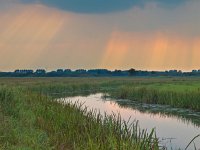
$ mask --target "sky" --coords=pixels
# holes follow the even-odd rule
[[[105,68],[113,70],[116,69],[128,69],[132,68],[144,70],[167,70],[174,69],[188,71],[194,69],[200,69],[200,8],[200,0],[102,0],[23,0],[0,0],[0,71],[11,71],[17,69],[32,69],[43,68],[49,70],[54,70],[58,68],[85,69]]]

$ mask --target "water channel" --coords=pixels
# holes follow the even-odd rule
[[[73,103],[78,102],[82,104],[84,103],[83,107],[87,106],[89,110],[95,109],[102,114],[107,113],[108,115],[114,113],[118,114],[119,112],[123,120],[128,121],[131,116],[131,121],[138,120],[140,128],[145,129],[150,132],[152,128],[155,128],[157,137],[161,140],[161,144],[169,149],[185,149],[188,144],[196,135],[200,134],[200,112],[194,112],[190,110],[184,109],[172,108],[168,106],[157,105],[143,104],[128,100],[118,100],[110,98],[105,98],[104,94],[98,93],[99,94],[94,94],[87,96],[83,96],[69,97],[60,99],[60,100]],[[200,138],[197,138],[191,145],[188,149],[194,150],[194,142],[198,150],[200,149]]]

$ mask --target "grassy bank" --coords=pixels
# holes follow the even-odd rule
[[[53,96],[59,96],[61,97],[75,95],[82,93],[86,94],[98,92],[106,92],[110,93],[112,97],[120,98],[125,99],[129,99],[142,102],[147,103],[161,104],[170,105],[174,107],[187,108],[192,109],[190,110],[200,111],[200,78],[162,78],[156,77],[158,78],[0,78],[0,85],[18,86],[23,87],[31,91],[36,93],[40,93]]]
[[[79,104],[73,105],[69,104],[63,105],[57,102],[50,97],[41,94],[41,92],[35,93],[24,87],[14,87],[4,86],[0,88],[0,118],[1,122],[0,131],[0,149],[66,149],[89,149],[93,150],[98,149],[139,149],[158,149],[158,140],[154,136],[154,131],[148,135],[144,130],[140,130],[136,123],[130,128],[117,116],[101,116],[95,112],[87,111],[87,108],[82,109]]]
[[[95,112],[88,112],[84,109],[80,109],[79,105],[73,105],[69,104],[63,105],[51,100],[54,98],[67,96],[88,94],[98,92],[105,92],[110,93],[112,97],[135,100],[147,103],[166,104],[175,107],[187,108],[198,111],[200,110],[200,82],[199,78],[0,78],[0,119],[1,123],[0,128],[0,149],[93,149],[158,149],[158,145],[157,140],[154,136],[154,131],[148,135],[144,131],[140,130],[136,123],[132,125],[132,129],[127,129],[126,125],[118,117],[112,116],[107,116],[104,118]]]
[[[111,96],[116,98],[123,99],[128,99],[141,102],[144,103],[154,104],[169,105],[173,107],[183,108],[190,109],[196,111],[200,111],[200,91],[199,89],[191,91],[189,90],[191,89],[187,90],[180,91],[180,89],[176,89],[176,87],[174,90],[165,88],[167,89],[163,90],[163,86],[161,89],[157,89],[157,87],[153,87],[143,86],[139,87],[131,86],[121,86],[117,91],[111,92]]]
[[[59,96],[63,97],[65,96],[76,95],[82,93],[86,94],[98,92],[106,92],[110,93],[113,97],[134,100],[146,103],[163,104],[170,105],[174,107],[187,108],[197,111],[200,111],[200,78],[162,78],[156,77],[158,78],[0,78],[0,85],[18,86],[23,87],[33,92],[51,95],[52,96]]]

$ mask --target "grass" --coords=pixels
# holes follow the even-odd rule
[[[138,150],[142,149],[149,150],[159,149],[158,144],[158,140],[155,136],[154,129],[149,135],[145,130],[141,130],[136,123],[133,123],[131,127],[128,127],[126,123],[118,116],[113,115],[111,116],[102,116],[94,111],[87,111],[87,108],[82,108],[80,104],[73,104],[68,103],[64,105],[59,103],[48,96],[41,94],[41,92],[33,92],[24,87],[10,87],[5,85],[0,88],[0,101],[1,111],[0,116],[3,123],[0,128],[0,149],[52,149],[85,149],[89,150],[120,149],[134,149]]]
[[[167,86],[165,85],[161,85],[164,87],[159,88],[155,86],[156,87],[152,87],[152,85],[150,86],[142,86],[138,87],[132,86],[124,86],[120,87],[117,91],[111,92],[111,96],[116,98],[123,99],[128,99],[141,102],[143,103],[158,104],[165,105],[169,105],[173,107],[183,108],[190,109],[196,111],[200,111],[200,93],[199,86],[197,89],[191,90],[189,86],[188,89],[184,86],[176,85],[172,85],[170,86],[175,88],[172,90],[174,88],[167,88]]]
[[[155,136],[154,130],[149,134],[139,128],[137,123],[133,123],[132,127],[129,129],[119,116],[102,116],[95,112],[87,111],[86,107],[81,109],[80,104],[73,105],[69,103],[65,105],[59,103],[53,100],[53,98],[64,97],[68,96],[94,93],[99,92],[105,92],[110,93],[112,97],[135,100],[140,102],[170,105],[174,107],[187,108],[197,111],[200,111],[200,78],[0,78],[0,119],[1,123],[0,128],[0,149],[93,149],[139,149],[159,149],[158,144],[158,140]]]

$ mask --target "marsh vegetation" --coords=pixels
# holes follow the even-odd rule
[[[94,111],[89,111],[85,108],[81,108],[81,104],[74,104],[68,103],[64,105],[54,100],[60,97],[65,97],[77,95],[85,95],[100,92],[106,92],[112,97],[137,101],[144,103],[165,104],[172,106],[172,107],[187,108],[193,111],[200,111],[200,102],[199,98],[200,92],[200,82],[199,78],[0,78],[0,121],[2,122],[0,128],[0,148],[3,149],[85,149],[159,149],[159,140],[155,135],[153,128],[150,132],[146,132],[138,127],[137,123],[133,123],[131,127],[128,127],[126,123],[118,116],[102,116],[98,113]]]

